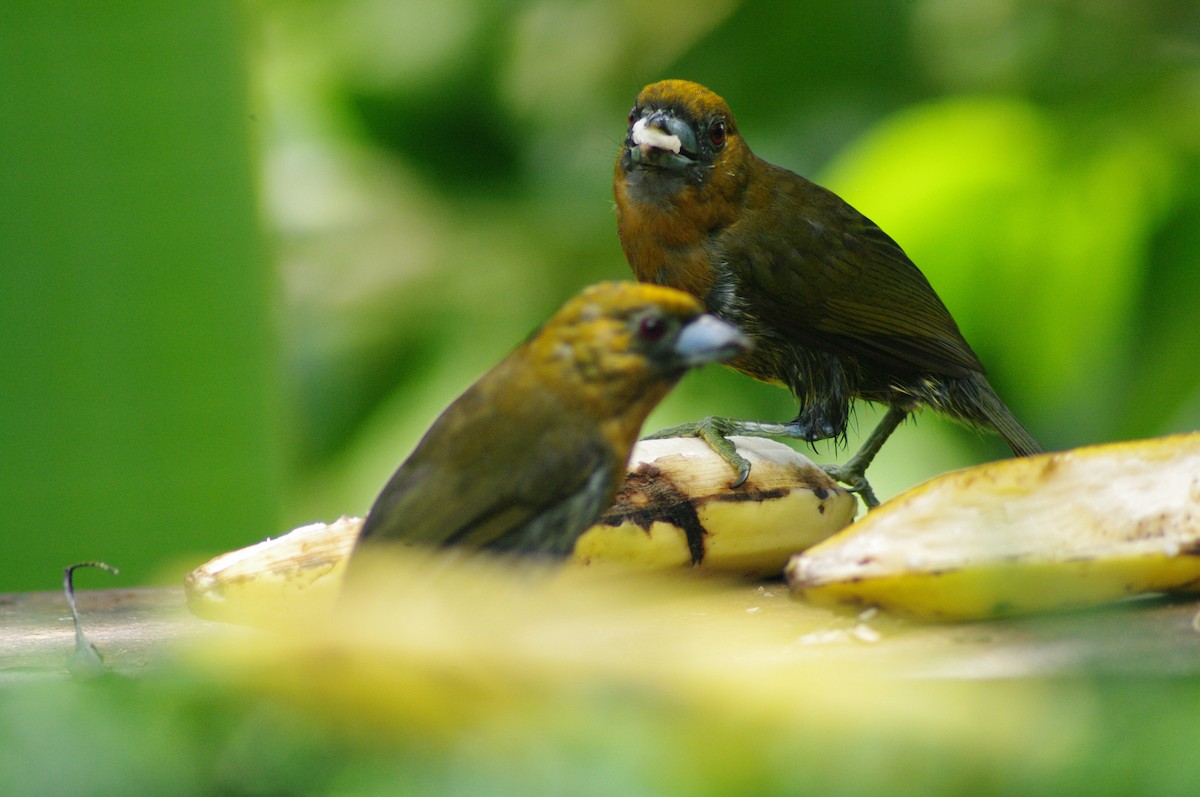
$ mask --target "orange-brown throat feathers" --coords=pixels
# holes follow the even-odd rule
[[[671,286],[703,298],[712,287],[716,276],[711,266],[714,238],[738,218],[740,204],[756,159],[738,134],[736,123],[724,100],[701,85],[681,80],[665,80],[643,88],[630,115],[630,128],[617,160],[614,184],[618,231],[625,255],[638,280]],[[665,117],[686,122],[697,144],[693,163],[681,168],[667,168],[638,162],[630,155],[634,142],[634,126],[640,120]]]

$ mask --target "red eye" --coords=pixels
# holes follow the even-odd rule
[[[646,316],[639,320],[637,330],[639,337],[648,342],[655,342],[662,338],[667,330],[667,323],[663,318],[656,316]]]
[[[710,140],[714,147],[719,148],[723,147],[726,141],[726,124],[724,120],[718,119],[712,122],[709,129],[709,134]]]
[[[632,125],[636,119],[638,114],[638,109],[635,105],[630,111],[628,115],[628,122]]]

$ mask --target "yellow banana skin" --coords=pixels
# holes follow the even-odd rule
[[[900,613],[930,619],[971,620],[1092,606],[1139,593],[1200,588],[1200,433],[1090,447],[993,463],[940,476],[884,504],[848,529],[794,557],[785,571],[792,589],[817,604],[875,605]]]

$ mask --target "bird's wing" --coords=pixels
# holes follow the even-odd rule
[[[575,423],[560,407],[547,411],[547,399],[532,397],[516,406],[506,402],[503,412],[478,384],[452,404],[386,485],[369,514],[362,538],[401,540],[435,545],[462,544],[474,547],[510,548],[523,539],[525,549],[554,548],[553,534],[579,513],[587,513],[604,498],[592,496],[598,479],[610,481],[611,457],[599,435],[587,423]]]
[[[746,231],[730,228],[737,247],[747,252],[746,286],[772,326],[789,339],[872,360],[900,370],[918,370],[957,376],[983,371],[980,362],[962,336],[953,318],[919,269],[887,234],[835,195],[788,172],[794,190],[779,191],[755,227],[781,230],[779,235],[751,237]]]

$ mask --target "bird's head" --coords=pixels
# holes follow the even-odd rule
[[[569,388],[571,395],[579,397],[601,417],[624,413],[624,408],[645,405],[646,413],[689,368],[715,362],[723,362],[749,350],[749,338],[733,325],[704,312],[703,306],[692,296],[670,288],[633,282],[609,282],[592,286],[567,303],[526,343],[527,355],[540,364],[536,370],[541,373],[558,372],[561,376],[552,382]]]
[[[680,193],[690,186],[699,189],[710,182],[721,164],[736,162],[749,152],[741,138],[733,116],[724,100],[712,91],[696,83],[680,80],[666,80],[649,85],[642,90],[629,114],[627,134],[618,159],[618,177],[623,177],[642,198],[662,200]]]

